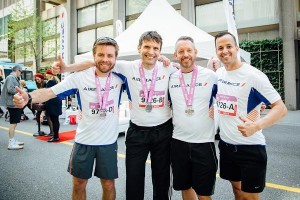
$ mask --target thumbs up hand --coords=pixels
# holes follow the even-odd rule
[[[13,99],[13,101],[17,108],[22,108],[26,106],[29,100],[29,98],[27,92],[26,92],[18,87],[16,85],[15,90],[16,88],[17,92],[14,96]]]
[[[54,74],[58,74],[66,72],[65,71],[67,66],[66,65],[62,59],[61,55],[58,55],[57,57],[57,61],[55,62],[53,62],[52,66],[51,70],[52,68],[52,73]]]
[[[242,118],[244,117],[239,116],[239,119],[244,123],[237,126],[237,127],[240,132],[241,132],[244,137],[249,137],[253,135],[255,133],[260,130],[260,129],[257,123],[252,121],[247,118]]]

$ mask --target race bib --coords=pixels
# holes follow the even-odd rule
[[[222,115],[235,116],[236,116],[237,112],[238,103],[237,101],[237,97],[228,95],[218,94],[217,93],[216,98],[217,102],[216,103],[218,109],[218,113]]]
[[[153,108],[160,108],[164,106],[165,98],[165,92],[163,91],[154,91],[154,93],[151,100],[151,104]],[[145,107],[147,103],[145,98],[144,93],[143,91],[140,91],[139,96],[139,107],[144,108],[145,108]]]
[[[89,104],[89,115],[91,116],[95,116],[100,115],[100,107],[99,103],[95,103],[91,102]],[[114,104],[113,100],[111,100],[107,102],[105,109],[104,109],[107,114],[110,113],[114,113]]]

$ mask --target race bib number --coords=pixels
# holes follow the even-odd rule
[[[89,115],[92,116],[100,115],[100,107],[99,103],[91,103],[93,102],[89,103]],[[106,108],[104,109],[107,114],[110,113],[114,113],[114,105],[113,100],[109,101],[108,101],[106,105]]]
[[[163,91],[154,91],[154,93],[151,100],[151,104],[153,108],[160,108],[164,106],[165,98],[165,92]],[[143,91],[140,91],[139,98],[139,107],[144,108],[145,108],[145,107],[147,103],[145,98],[144,93]]]
[[[235,116],[236,116],[237,112],[238,103],[237,101],[237,97],[228,95],[218,94],[217,93],[216,100],[217,100],[216,104],[218,109],[218,113],[222,115]]]

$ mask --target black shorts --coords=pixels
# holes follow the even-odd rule
[[[241,181],[241,187],[242,191],[250,193],[259,193],[263,191],[265,186],[266,176],[267,160],[267,156],[266,149],[264,145],[234,145],[226,143],[220,139],[219,145],[220,153],[220,177],[227,180],[237,182]]]
[[[173,138],[171,144],[171,164],[174,178],[173,181],[173,186],[175,190],[186,190],[192,187],[198,195],[205,196],[211,196],[214,192],[214,190],[218,165],[214,143],[213,142],[203,143],[189,143],[178,140]]]
[[[7,108],[10,116],[10,124],[15,124],[20,123],[21,116],[22,112],[22,109],[16,108]]]
[[[89,145],[84,145],[76,143],[74,144],[69,163],[68,170],[69,173],[74,176],[83,179],[88,179],[92,177],[93,167],[95,163],[94,175],[101,179],[109,179],[109,180],[118,178],[117,157],[117,142],[109,145],[99,145],[95,146]]]

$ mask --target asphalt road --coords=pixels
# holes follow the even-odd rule
[[[8,137],[7,132],[8,123],[2,117],[0,120],[0,200],[66,200],[71,199],[72,183],[71,177],[67,171],[67,167],[73,141],[54,144],[39,140],[31,136],[37,130],[36,123],[32,120],[21,122],[17,127],[16,139],[25,142],[24,150],[14,151],[7,150]],[[300,200],[300,124],[294,123],[283,123],[264,130],[267,141],[268,160],[267,183],[267,187],[261,195],[261,199],[280,200]],[[122,134],[118,139],[119,151],[118,165],[119,167],[119,177],[116,181],[117,199],[121,200],[125,199],[125,161],[124,156],[125,152],[124,137]],[[217,178],[215,193],[212,199],[221,200],[233,199],[230,185],[227,181]],[[91,178],[88,183],[87,192],[88,200],[101,199],[101,188],[98,178]],[[151,168],[148,162],[146,166],[145,197],[146,200],[152,200]],[[61,125],[60,131],[72,130],[76,128],[76,125]],[[172,199],[177,200],[181,199],[180,192],[173,191]],[[42,129],[48,133],[48,126],[43,126]],[[61,124],[64,124],[62,119]]]

